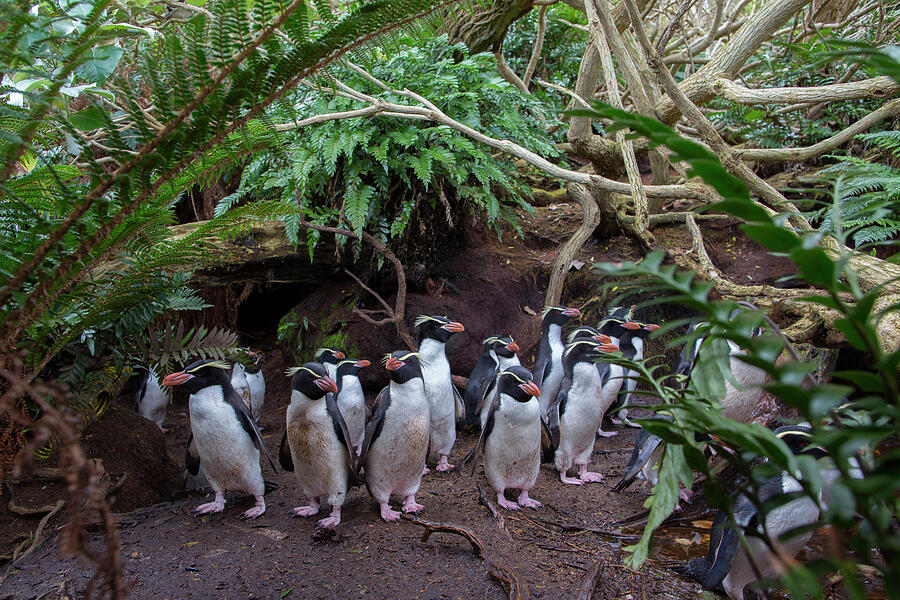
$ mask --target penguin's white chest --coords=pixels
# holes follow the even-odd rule
[[[147,419],[152,421],[162,428],[165,417],[168,404],[168,396],[160,387],[156,373],[151,370],[149,372],[147,382],[142,396],[139,403],[139,413]]]
[[[505,395],[501,395],[501,406],[495,411],[493,425],[489,437],[485,440],[484,455],[485,474],[495,491],[501,492],[507,488],[530,490],[534,485],[539,472],[540,460],[540,414],[538,401],[533,398],[525,403],[521,403]]]
[[[337,402],[350,434],[352,445],[356,446],[362,444],[364,433],[366,412],[365,399],[362,387],[357,377],[348,377],[344,376]]]
[[[324,398],[313,402],[295,390],[292,394],[292,400],[286,412],[287,437],[294,465],[295,475],[304,494],[308,497],[327,496],[331,505],[341,505],[346,492],[347,476],[349,468],[349,459],[346,448],[338,439],[334,431],[333,422],[327,412]]]
[[[560,418],[560,426],[561,444],[566,441],[575,452],[582,449],[587,445],[593,443],[594,433],[601,423],[605,408],[599,403],[600,393],[600,376],[594,364],[581,362],[574,365],[572,376],[572,382],[568,390],[564,412]]]
[[[419,350],[422,357],[421,364],[424,386],[430,409],[431,427],[431,439],[432,451],[445,455],[449,453],[456,439],[455,426],[455,399],[451,379],[450,365],[446,357],[444,344],[433,339],[424,339],[421,344]]]
[[[221,386],[209,386],[190,396],[189,407],[191,426],[201,463],[209,481],[214,488],[237,490],[262,495],[262,477],[259,462],[260,453],[254,445],[248,433],[243,429],[233,408],[224,401],[223,392]]]

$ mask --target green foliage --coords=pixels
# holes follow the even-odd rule
[[[286,204],[295,205],[299,196],[310,219],[316,223],[337,223],[341,212],[357,235],[365,229],[383,241],[402,237],[423,201],[450,221],[452,209],[463,206],[473,213],[483,213],[495,229],[503,221],[515,225],[514,207],[529,208],[523,198],[530,194],[509,160],[497,157],[451,128],[426,121],[413,121],[389,117],[337,119],[283,137],[283,151],[258,154],[245,169],[239,191],[224,199],[216,209],[219,214],[244,197],[280,198]],[[365,66],[373,76],[398,89],[407,88],[435,101],[448,116],[492,136],[511,139],[545,156],[557,156],[557,151],[537,123],[543,105],[512,87],[497,75],[493,57],[487,54],[465,57],[464,45],[450,46],[444,36],[420,41],[410,39],[388,59],[379,49]],[[288,120],[361,108],[357,100],[306,88],[291,97],[291,115],[280,106],[270,111],[270,118]],[[385,91],[350,67],[331,71],[338,80],[366,94],[401,104],[405,100]],[[289,235],[296,240],[297,228],[288,227]],[[318,237],[308,238],[311,250]]]
[[[728,340],[749,351],[744,361],[767,371],[770,381],[765,388],[797,411],[813,426],[813,443],[826,449],[841,474],[826,505],[820,497],[821,482],[815,462],[794,455],[767,428],[737,423],[723,417],[713,389],[727,372],[728,353],[714,353],[710,361],[696,366],[691,381],[705,383],[674,391],[664,385],[665,378],[638,363],[630,363],[661,403],[654,409],[672,416],[672,420],[641,421],[646,428],[668,442],[660,470],[660,481],[648,503],[651,509],[649,524],[640,542],[631,548],[630,564],[636,565],[646,558],[653,528],[671,509],[674,482],[682,477],[680,460],[664,458],[676,447],[690,467],[709,476],[703,490],[710,505],[730,512],[729,498],[699,450],[694,433],[714,433],[719,443],[741,450],[734,454],[719,454],[750,478],[745,493],[759,504],[755,486],[780,470],[802,474],[803,493],[823,508],[817,526],[830,525],[841,531],[855,561],[878,572],[890,597],[896,597],[900,588],[900,556],[896,528],[900,507],[897,502],[896,452],[874,452],[881,442],[900,433],[900,394],[896,372],[900,359],[900,351],[886,353],[878,343],[874,305],[881,290],[861,290],[845,252],[834,257],[818,245],[821,233],[800,235],[782,226],[782,217],[771,217],[750,199],[747,189],[713,160],[706,150],[652,120],[607,107],[594,111],[592,116],[613,119],[613,130],[626,127],[648,139],[651,146],[667,145],[724,198],[711,208],[744,219],[743,232],[769,250],[789,257],[805,280],[823,290],[805,300],[833,309],[841,315],[835,324],[856,348],[871,357],[872,373],[835,373],[849,385],[823,384],[808,386],[807,375],[812,366],[795,362],[775,363],[784,346],[781,339],[771,335],[751,336],[753,329],[764,324],[760,310],[742,310],[735,319],[730,316],[740,306],[733,301],[710,301],[711,284],[665,263],[662,252],[652,253],[638,264],[597,265],[603,272],[640,280],[633,284],[658,297],[656,302],[675,302],[691,309],[710,323],[696,334],[711,340]],[[843,573],[852,597],[865,598],[860,572],[844,556],[831,556],[794,566],[781,579],[795,597],[823,597],[817,574],[837,569]],[[852,478],[850,458],[859,458],[864,478]],[[751,470],[749,461],[763,455],[769,462]]]
[[[900,168],[872,160],[850,156],[836,156],[838,163],[820,171],[819,174],[833,180],[836,204],[820,209],[811,215],[813,219],[820,221],[819,230],[850,236],[856,246],[893,239],[900,233]],[[900,165],[900,131],[894,130],[858,135],[857,139],[866,141],[888,154],[888,162]]]

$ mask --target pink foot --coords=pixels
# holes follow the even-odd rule
[[[203,504],[193,509],[192,514],[195,516],[218,513],[224,511],[225,504],[224,493],[218,493],[217,491],[214,502]]]
[[[567,477],[565,474],[560,474],[560,480],[563,484],[574,485],[583,485],[584,481],[578,478]]]
[[[160,425],[159,424],[159,428],[163,434],[168,433],[169,430]]]
[[[427,465],[423,467],[422,476],[428,475],[430,472],[429,466],[428,468]]]
[[[440,472],[446,472],[452,470],[455,465],[449,464],[447,455],[441,455],[438,463],[436,466],[436,470]]]
[[[500,506],[508,510],[519,510],[520,508],[518,504],[514,502],[507,500],[502,492],[497,492],[497,501]]]
[[[391,522],[399,520],[401,515],[400,511],[395,511],[391,509],[389,503],[380,503],[380,515],[383,520],[387,522]]]
[[[679,491],[679,498],[686,503],[691,504],[693,496],[694,495],[692,491],[693,490],[683,489]]]
[[[320,509],[320,505],[315,501],[311,500],[308,506],[301,506],[293,508],[293,512],[294,516],[305,517],[312,516],[318,514]]]
[[[254,507],[248,510],[241,514],[240,519],[244,520],[247,519],[254,519],[260,516],[265,513],[266,509],[265,501],[262,496],[256,496],[256,503]]]
[[[586,465],[579,466],[579,479],[585,482],[599,482],[603,480],[603,475],[599,473],[587,471]]]
[[[324,528],[332,528],[337,526],[341,521],[341,507],[334,506],[331,514],[329,517],[322,519],[318,521],[318,526]]]
[[[542,503],[529,497],[527,490],[522,490],[517,500],[519,505],[529,508],[536,509],[541,507]]]
[[[402,511],[405,513],[417,513],[425,508],[423,505],[416,503],[413,494],[407,497],[405,502],[402,507]]]
[[[357,457],[361,456],[362,444],[355,446],[355,452]]]
[[[603,431],[602,428],[598,428],[597,433],[598,436],[605,438],[613,437],[619,434],[617,433],[619,432],[611,432]]]

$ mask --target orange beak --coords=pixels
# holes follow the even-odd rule
[[[441,328],[454,333],[461,332],[465,330],[463,325],[458,322],[451,322],[442,326]]]
[[[519,384],[519,387],[525,391],[532,396],[536,397],[540,397],[540,388],[532,381],[525,383]]]
[[[392,371],[402,367],[405,363],[396,358],[392,356],[386,361],[385,367],[388,371]]]
[[[513,341],[509,343],[511,344],[506,345],[506,347],[509,351],[514,352],[518,352],[520,349],[518,345]]]
[[[321,377],[314,381],[315,385],[324,391],[332,393],[337,393],[338,390],[335,381],[329,377]]]
[[[571,317],[579,317],[581,314],[579,310],[575,308],[566,308],[568,309],[564,310],[562,314]]]
[[[173,373],[165,377],[161,383],[162,386],[177,386],[182,384],[195,377],[193,375],[189,374],[182,371],[182,372]]]
[[[355,366],[362,368],[370,366],[370,361],[363,359],[364,360],[360,360],[355,363]]]
[[[648,324],[643,327],[648,331],[654,331],[660,328],[660,325],[656,324]]]
[[[623,323],[622,326],[627,329],[632,330],[638,330],[642,328],[640,324],[637,323],[632,321],[628,321]]]
[[[611,344],[612,342],[611,338],[607,335],[603,334],[598,334],[592,337],[594,339],[602,344]]]
[[[337,359],[341,360],[345,359],[345,355],[341,350],[340,352],[339,350],[335,352],[334,355]]]
[[[610,343],[603,343],[596,348],[598,351],[610,353],[619,351],[619,347],[617,345]]]

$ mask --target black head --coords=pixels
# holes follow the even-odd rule
[[[529,402],[531,398],[540,396],[540,390],[533,380],[531,372],[526,368],[519,366],[513,366],[500,373],[498,382],[499,392],[513,398],[519,402]]]
[[[399,350],[385,356],[383,362],[389,373],[391,380],[399,384],[402,384],[415,378],[422,378],[418,354],[407,350]]]
[[[573,318],[579,317],[581,314],[578,309],[561,306],[547,306],[541,311],[542,327],[548,327],[553,324],[562,326],[568,322]]]
[[[228,372],[232,365],[224,361],[212,359],[206,359],[192,363],[179,372],[170,374],[161,381],[162,386],[184,387],[189,393],[194,394],[205,388],[216,385],[224,387],[226,385],[230,386],[230,377]]]
[[[358,376],[361,370],[366,367],[370,366],[370,361],[366,360],[346,359],[337,364],[336,377],[338,380],[345,375],[349,375]]]
[[[325,347],[317,349],[314,356],[319,362],[327,364],[337,365],[338,363],[346,358],[344,352],[336,348]]]
[[[817,459],[821,458],[827,455],[827,451],[814,443],[812,435],[812,427],[807,423],[802,423],[795,425],[788,425],[779,427],[774,431],[775,435],[785,443],[791,450],[794,454],[798,454],[810,455]]]
[[[493,350],[498,356],[505,358],[512,358],[520,349],[511,336],[490,336],[483,341],[485,349]]]
[[[609,343],[602,343],[590,338],[579,338],[567,345],[564,351],[563,357],[564,363],[571,365],[580,362],[593,362],[600,358],[604,353],[609,353],[616,352],[620,349],[615,344]]]
[[[444,316],[437,316],[419,315],[414,322],[417,329],[417,344],[421,345],[423,339],[433,339],[445,344],[454,333],[461,332],[465,330],[464,326],[459,322],[455,322]]]
[[[645,338],[651,333],[659,328],[660,325],[644,323],[629,319],[621,319],[611,316],[603,319],[599,325],[599,332],[620,340],[635,337]]]
[[[607,344],[612,343],[612,339],[608,335],[601,333],[596,329],[586,325],[580,325],[573,330],[570,334],[568,340],[570,343],[581,338],[593,339],[598,342]]]
[[[337,387],[333,379],[327,376],[327,371],[322,363],[308,362],[301,366],[288,369],[287,374],[292,375],[291,384],[291,389],[300,392],[312,400],[316,400],[325,396],[328,392],[337,393]]]

